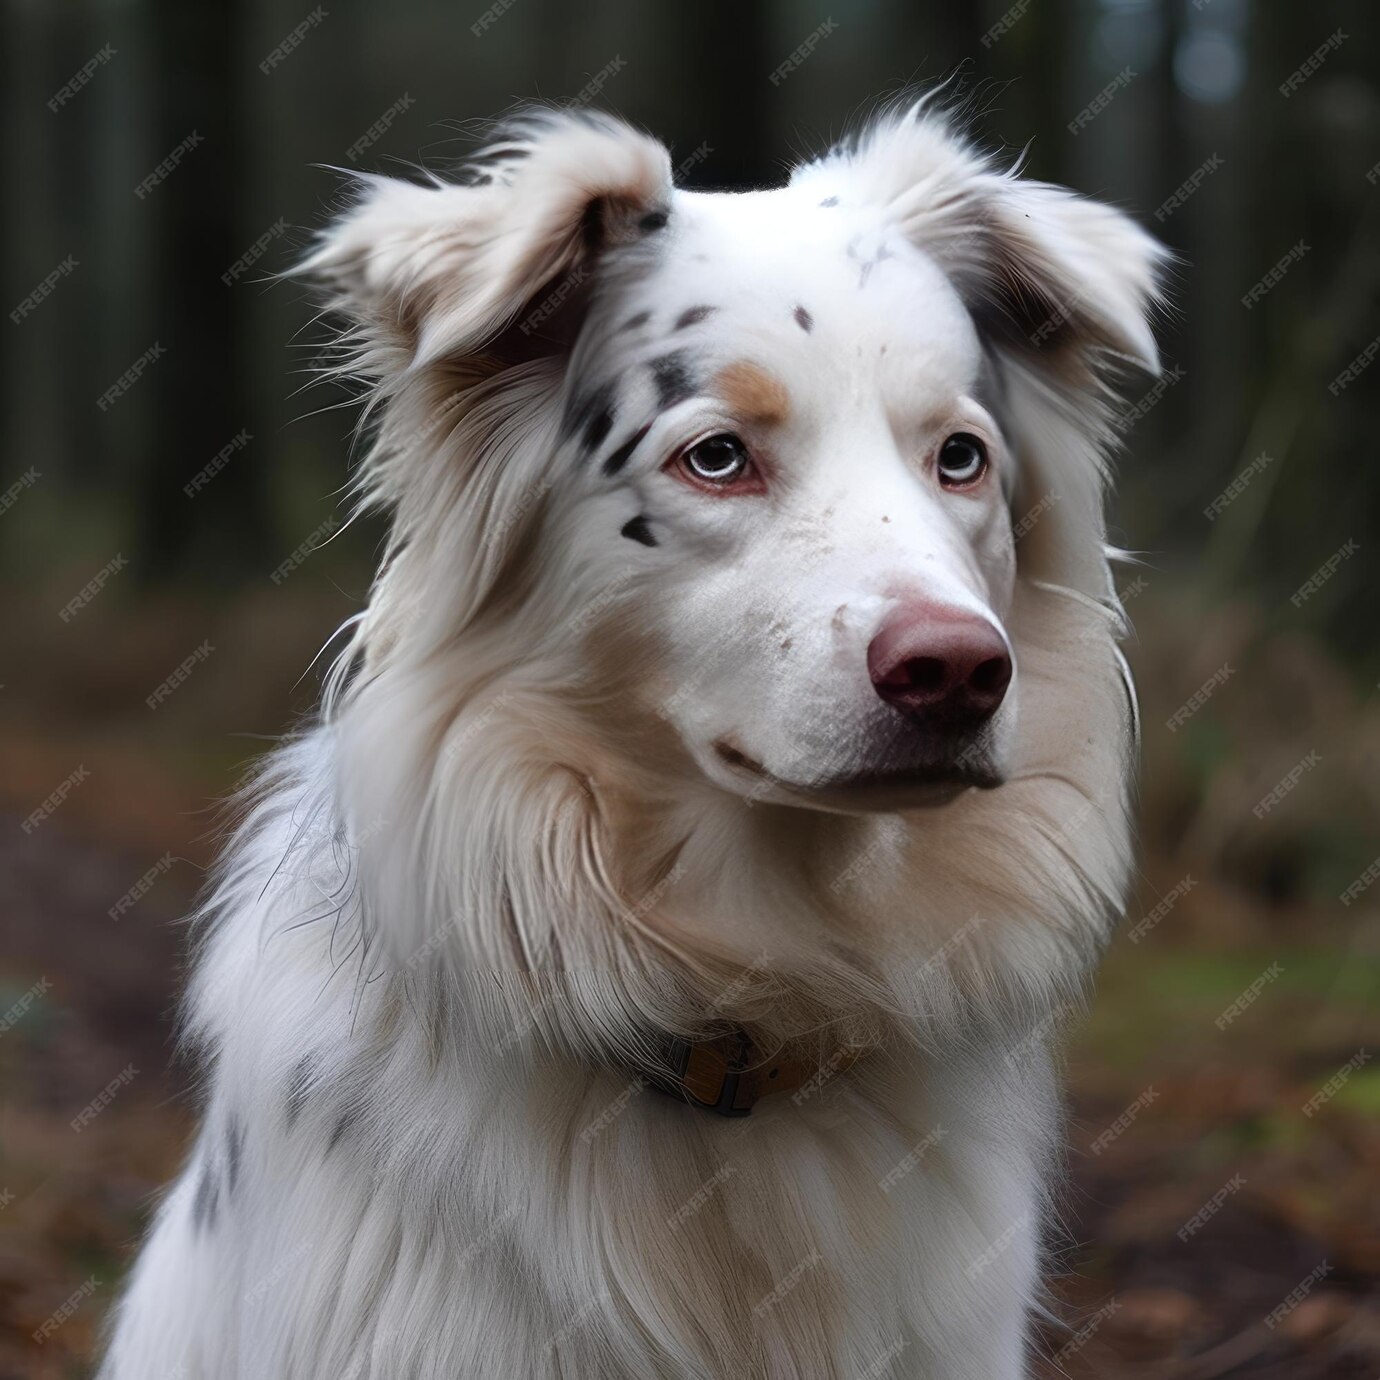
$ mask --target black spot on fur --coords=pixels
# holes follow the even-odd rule
[[[813,328],[813,318],[805,307],[798,305],[795,309],[794,314],[794,318],[798,325],[807,333],[811,332]]]
[[[655,210],[644,215],[638,223],[641,230],[649,232],[658,231],[665,227],[669,219],[669,212],[665,210]]]
[[[336,1120],[326,1147],[328,1154],[344,1141],[354,1127],[358,1119],[358,1114],[356,1110],[350,1109],[341,1113]]]
[[[649,547],[656,547],[658,543],[650,529],[648,520],[645,515],[638,515],[628,521],[621,530],[621,535],[638,542]]]
[[[827,208],[836,207],[839,202],[838,196],[831,196],[826,198],[819,203],[820,207]]]
[[[692,396],[695,390],[695,384],[689,366],[689,357],[686,352],[675,352],[652,361],[651,367],[658,392],[658,408],[664,410]]]
[[[678,331],[701,322],[716,309],[711,306],[703,305],[689,308],[678,318],[674,325],[673,330]]]
[[[623,330],[636,330],[646,325],[649,320],[651,315],[650,311],[641,311],[630,318],[624,323]]]
[[[226,1135],[226,1193],[227,1199],[234,1193],[239,1176],[244,1135],[243,1128],[235,1115],[231,1114],[228,1120]]]
[[[581,433],[583,446],[588,450],[598,446],[606,437],[613,421],[615,389],[613,383],[605,383],[592,390],[587,394],[573,399],[567,413],[563,430],[566,435]]]
[[[293,1128],[306,1102],[308,1091],[317,1062],[317,1056],[311,1052],[302,1056],[295,1064],[288,1081],[285,1100],[287,1126],[289,1130]]]
[[[210,1165],[205,1165],[202,1169],[194,1200],[192,1213],[194,1226],[200,1230],[210,1231],[214,1227],[217,1208],[217,1190]]]
[[[603,465],[604,474],[611,477],[619,473],[646,434],[649,428],[645,426],[637,431],[606,458]]]

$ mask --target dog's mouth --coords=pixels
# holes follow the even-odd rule
[[[719,739],[712,745],[718,759],[739,774],[755,779],[755,792],[780,793],[816,808],[835,808],[847,811],[928,808],[945,805],[970,789],[991,790],[1003,785],[1005,778],[997,768],[985,743],[973,742],[950,754],[925,763],[876,769],[800,782],[779,777],[729,739]]]

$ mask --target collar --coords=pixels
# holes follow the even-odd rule
[[[667,1041],[665,1067],[645,1075],[656,1090],[725,1117],[746,1117],[763,1097],[799,1091],[816,1080],[821,1085],[855,1062],[863,1051],[843,1045],[824,1061],[785,1057],[784,1050],[773,1056],[761,1050],[746,1032],[741,1030],[704,1041],[692,1042],[673,1037]]]

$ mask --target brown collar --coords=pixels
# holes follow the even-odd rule
[[[648,1074],[649,1083],[659,1091],[680,1098],[691,1105],[729,1117],[747,1116],[761,1098],[785,1092],[798,1093],[817,1081],[815,1091],[857,1059],[862,1051],[843,1046],[823,1062],[765,1054],[743,1030],[696,1043],[672,1037],[667,1046],[668,1073]]]

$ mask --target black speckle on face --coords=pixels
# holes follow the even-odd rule
[[[830,196],[821,201],[819,204],[822,208],[829,208],[836,207],[839,200],[837,196]]]
[[[310,1053],[301,1057],[294,1066],[288,1081],[285,1101],[287,1126],[290,1131],[301,1113],[307,1099],[308,1089],[318,1057]]]
[[[604,475],[612,477],[619,473],[647,433],[649,426],[643,426],[606,458],[603,465]]]
[[[650,212],[643,216],[638,223],[641,230],[648,232],[653,232],[663,229],[669,221],[669,212],[662,209]]]
[[[615,389],[611,382],[599,386],[588,393],[573,399],[567,413],[564,426],[565,435],[571,435],[579,431],[583,448],[587,451],[596,447],[606,438],[613,422]]]
[[[328,1154],[339,1146],[352,1132],[358,1119],[358,1112],[354,1109],[347,1109],[338,1116],[332,1130],[326,1149]]]
[[[233,1113],[229,1116],[226,1135],[226,1190],[227,1198],[234,1193],[239,1175],[244,1133],[238,1118]]]
[[[217,1206],[217,1189],[210,1166],[206,1165],[202,1168],[193,1204],[192,1214],[194,1226],[199,1229],[209,1231],[214,1226]]]
[[[638,515],[628,521],[621,530],[621,536],[638,542],[649,547],[655,547],[659,544],[651,532],[647,517],[643,515]]]
[[[699,323],[711,314],[716,309],[711,306],[703,305],[689,308],[676,320],[673,330],[678,331]]]
[[[689,356],[685,351],[678,351],[651,361],[651,367],[658,392],[658,409],[664,410],[692,396],[695,390],[695,384],[689,366]]]
[[[813,328],[813,318],[805,307],[798,305],[794,311],[794,318],[798,325],[807,333],[811,332]]]
[[[639,329],[647,324],[650,318],[651,313],[648,311],[642,311],[629,318],[624,324],[623,330],[627,331]]]

